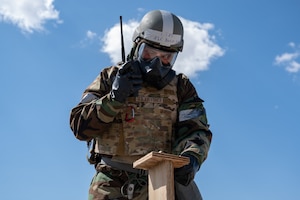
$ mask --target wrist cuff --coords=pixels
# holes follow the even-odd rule
[[[97,100],[96,103],[97,115],[100,120],[106,123],[112,122],[114,119],[114,118],[119,112],[122,108],[123,107],[123,103],[121,103],[115,100],[111,100],[110,97],[109,93],[108,95],[105,96]]]

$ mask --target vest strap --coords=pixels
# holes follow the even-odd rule
[[[146,170],[138,169],[133,168],[132,164],[123,163],[112,161],[111,158],[106,157],[102,157],[102,159],[100,163],[105,165],[109,166],[118,170],[121,170],[137,174],[142,175],[146,175],[149,173]]]

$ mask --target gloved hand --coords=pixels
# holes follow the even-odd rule
[[[189,164],[184,166],[180,168],[175,168],[174,171],[174,175],[175,181],[176,181],[181,184],[185,186],[189,185],[190,183],[194,178],[197,171],[199,170],[200,166],[196,157],[192,155],[188,154],[184,154],[182,155],[190,158],[190,162]]]
[[[130,61],[126,63],[117,71],[116,77],[112,85],[111,93],[111,98],[121,103],[124,103],[127,97],[131,95],[137,95],[139,89],[141,89],[143,80],[139,65],[137,61]]]

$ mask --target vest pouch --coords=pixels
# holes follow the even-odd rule
[[[170,153],[171,149],[172,126],[171,111],[163,110],[158,106],[144,107],[138,107],[131,105],[130,107],[135,109],[135,116],[133,120],[129,122],[123,120],[123,126],[125,142],[125,149],[128,155],[144,155],[152,151],[161,151]]]

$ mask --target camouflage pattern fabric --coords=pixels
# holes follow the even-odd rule
[[[94,152],[107,155],[122,155],[126,156],[137,155],[144,155],[152,151],[161,151],[171,153],[172,128],[176,121],[178,100],[177,97],[177,77],[166,86],[166,87],[160,90],[150,87],[143,87],[139,92],[137,97],[129,97],[123,107],[115,118],[115,122],[107,129],[102,132],[102,134],[95,138],[97,145]]]
[[[148,94],[150,87],[146,87],[142,88],[137,99],[127,98],[127,105],[114,101],[110,98],[111,85],[118,70],[118,66],[112,66],[101,71],[92,84],[86,88],[82,96],[82,100],[77,106],[72,109],[70,116],[70,126],[76,138],[83,141],[90,141],[98,137],[98,152],[111,156],[122,158],[128,155],[143,154],[153,147],[154,150],[162,149],[167,152],[171,151],[172,154],[179,155],[186,153],[191,154],[197,158],[200,165],[206,160],[211,142],[212,136],[206,116],[206,111],[203,105],[203,101],[198,95],[193,85],[185,75],[181,74],[176,75],[177,84],[172,86],[174,89],[164,88],[166,92],[174,92],[169,94],[170,98],[162,98],[168,100],[166,104],[161,97],[162,93],[156,91],[152,91]],[[126,178],[116,176],[105,170],[98,170],[97,176],[95,176],[91,186],[90,194],[94,195],[94,199],[108,199],[108,196],[118,192]],[[132,107],[135,112],[139,108],[143,108],[142,112],[135,114],[140,115],[147,113],[144,117],[133,117],[141,120],[136,122],[140,130],[143,125],[146,125],[148,131],[146,135],[151,135],[160,139],[154,140],[150,138],[150,146],[149,143],[149,138],[142,138],[142,132],[138,132],[140,138],[138,144],[130,142],[136,138],[127,130],[132,129],[138,131],[129,122],[125,125],[124,120],[130,120],[133,116]],[[162,110],[147,106],[157,104],[161,105]],[[163,120],[153,120],[153,114],[156,116],[162,116]],[[143,102],[147,97],[149,102]],[[88,96],[95,98],[84,99]],[[153,95],[150,99],[146,95]],[[141,147],[145,145],[145,149],[135,147]],[[101,194],[99,198],[95,195]]]
[[[90,187],[88,200],[106,200],[110,199],[127,200],[127,187],[129,183],[134,184],[133,200],[145,200],[148,198],[148,194],[147,175],[140,175],[125,171],[121,170],[114,169],[108,166],[99,163],[96,167],[97,172],[92,181]]]
[[[90,186],[88,200],[128,200],[126,190],[129,182],[135,185],[132,200],[148,200],[148,189],[147,176],[132,173],[121,170],[114,169],[108,166],[99,163],[96,167],[97,172],[92,181]],[[194,181],[192,181],[188,186],[184,186],[174,181],[175,193],[175,200],[202,200],[202,197]]]
[[[113,80],[118,70],[118,66],[111,66],[113,67],[106,68],[100,73],[90,86],[87,87],[82,96],[84,97],[88,92],[99,98],[86,103],[79,103],[76,107],[71,110],[70,121],[71,128],[76,138],[80,140],[89,141],[94,138],[101,137],[114,124],[122,123],[122,117],[120,113],[124,106],[123,104],[111,100],[109,94]],[[173,126],[171,142],[172,148],[172,153],[177,154],[181,154],[184,152],[188,152],[197,157],[200,164],[207,158],[208,151],[210,146],[212,135],[207,121],[205,108],[203,106],[203,100],[199,98],[197,93],[193,85],[185,75],[181,74],[177,75],[178,80],[177,89],[177,95],[178,99],[177,108],[178,112],[190,109],[195,109],[199,110],[199,116],[180,122],[178,116],[176,122]],[[125,146],[116,146],[120,144],[119,140],[125,140],[121,135],[109,136],[112,140],[112,145],[107,145],[108,148],[114,148],[107,151],[114,151],[120,153],[117,149],[125,150]]]

